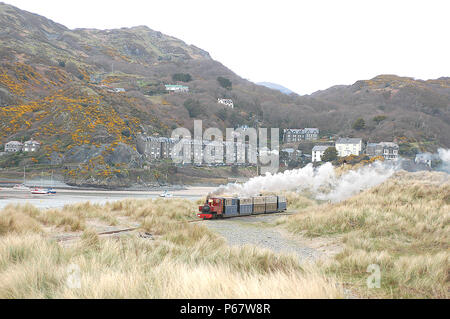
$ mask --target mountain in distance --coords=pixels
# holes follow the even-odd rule
[[[277,90],[287,95],[294,93],[293,91],[281,85],[275,83],[267,82],[257,82],[256,84],[272,89]]]
[[[43,17],[0,2],[0,149],[10,140],[25,141],[32,138],[42,142],[41,150],[32,156],[9,157],[6,164],[0,156],[0,165],[65,164],[67,176],[75,178],[82,176],[95,180],[120,176],[130,168],[144,166],[142,158],[136,149],[136,139],[142,132],[150,135],[169,136],[175,127],[193,128],[194,119],[203,120],[203,128],[216,127],[222,129],[244,125],[253,126],[258,122],[264,127],[293,128],[318,127],[324,136],[353,136],[372,141],[390,141],[394,138],[432,152],[441,146],[450,148],[450,77],[424,81],[392,75],[382,75],[347,86],[337,86],[308,95],[285,94],[245,80],[215,60],[204,50],[144,26],[109,30],[81,29],[72,30]],[[166,84],[181,84],[189,87],[189,93],[168,94],[165,88]],[[235,107],[231,109],[217,102],[218,98],[232,99]],[[359,118],[364,118],[366,126],[356,131],[352,124]]]

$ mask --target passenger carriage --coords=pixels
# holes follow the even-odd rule
[[[253,197],[217,197],[207,198],[205,204],[199,207],[198,217],[204,219],[210,219],[225,218],[254,215],[276,213],[286,211],[287,207],[286,196],[255,196]]]

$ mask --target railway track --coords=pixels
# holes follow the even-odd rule
[[[115,230],[108,231],[102,232],[98,232],[97,235],[100,236],[110,235],[122,233],[129,232],[139,229],[139,227],[133,227],[131,228],[127,228]],[[65,242],[75,240],[77,240],[81,238],[82,234],[78,235],[70,236],[64,236],[54,237],[54,239],[58,242]]]
[[[96,234],[100,237],[103,236],[112,235],[131,232],[140,229],[140,227],[132,227],[130,228],[126,228],[113,230],[109,231],[99,232]],[[283,212],[285,213],[262,214],[255,215],[239,216],[223,219],[228,220],[238,219],[243,217],[250,218],[255,218],[263,216],[287,216],[295,214],[294,212]],[[83,234],[78,235],[68,236],[58,236],[51,238],[59,242],[67,242],[79,240]],[[180,223],[199,223],[209,221],[200,219],[198,220],[180,221]],[[152,236],[146,233],[142,236]]]
[[[283,213],[279,213],[261,214],[253,215],[239,216],[231,217],[223,219],[212,219],[215,220],[230,220],[242,218],[255,218],[263,216],[288,216],[296,214],[293,212],[285,212]],[[187,221],[187,223],[196,223],[208,221],[210,220],[206,219],[208,220],[198,219],[200,220],[195,220]]]

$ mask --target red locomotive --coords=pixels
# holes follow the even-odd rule
[[[233,197],[220,197],[208,198],[203,206],[199,206],[199,210],[198,217],[204,219],[214,219],[262,214],[275,213],[286,211],[287,207],[286,197],[282,196],[256,196],[254,197],[241,198]]]

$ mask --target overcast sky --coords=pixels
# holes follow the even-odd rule
[[[369,79],[380,74],[394,74],[426,79],[450,76],[450,25],[449,20],[450,0],[428,0],[416,1],[388,0],[338,0],[291,1],[285,0],[268,1],[236,0],[124,0],[2,0],[22,9],[43,15],[70,28],[96,28],[105,29],[144,25],[180,39],[208,51],[214,59],[219,61],[241,76],[255,82],[266,81],[280,84],[300,94],[307,94],[339,84],[351,84],[361,79]]]

